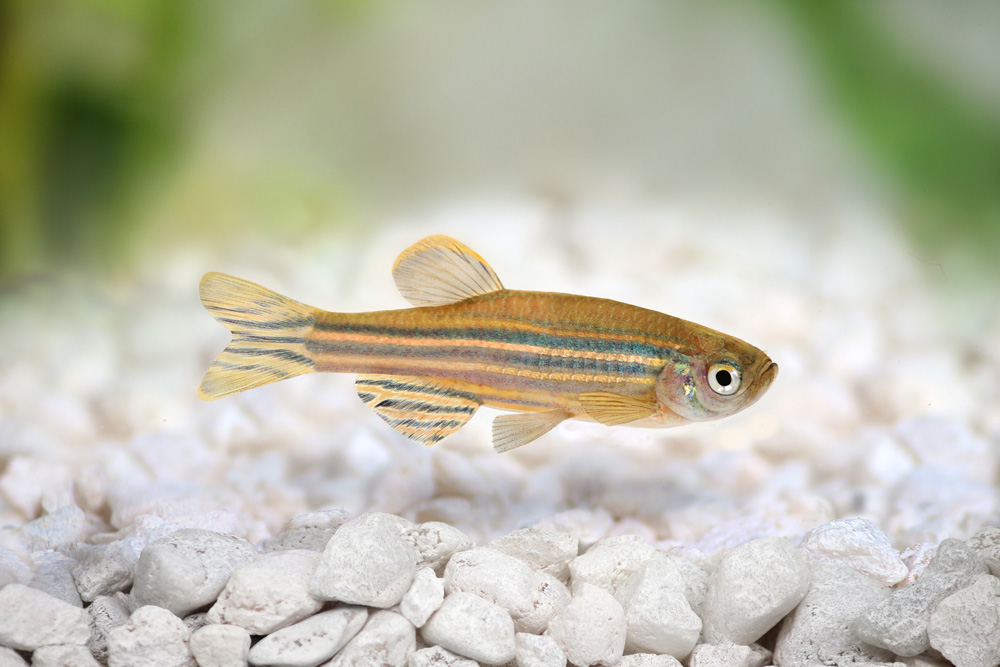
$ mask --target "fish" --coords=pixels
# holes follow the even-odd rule
[[[314,372],[356,373],[355,389],[362,402],[399,433],[416,442],[431,446],[461,429],[483,405],[511,412],[494,418],[491,439],[496,452],[507,452],[536,440],[569,418],[613,426],[672,427],[726,417],[749,407],[765,393],[778,374],[778,367],[765,352],[739,339],[683,319],[609,299],[557,293],[505,289],[492,267],[468,246],[446,235],[425,237],[401,253],[391,268],[396,287],[413,308],[357,313],[330,312],[309,306],[241,278],[217,272],[207,273],[199,283],[202,305],[233,334],[230,342],[208,369],[197,391],[202,400],[213,400],[288,378]]]

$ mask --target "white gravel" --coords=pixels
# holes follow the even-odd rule
[[[581,582],[574,590],[573,599],[550,621],[546,634],[554,639],[570,663],[583,667],[589,665],[613,665],[621,659],[625,647],[627,627],[624,610],[620,604],[605,590],[586,582]]]
[[[289,550],[264,554],[256,561],[237,569],[230,578],[215,604],[209,609],[207,619],[209,623],[223,623],[237,625],[256,635],[268,634],[314,614],[323,607],[323,602],[310,595],[309,583],[313,578],[320,556],[317,552],[306,550]]]
[[[287,667],[312,667],[330,659],[358,634],[368,619],[368,611],[362,607],[347,606],[325,611],[270,634],[254,645],[249,654],[249,663],[255,665],[279,665]]]
[[[400,613],[416,627],[419,628],[423,626],[433,613],[439,609],[444,600],[445,592],[443,580],[436,575],[431,567],[425,567],[418,570],[410,587],[400,602],[399,609]]]
[[[239,667],[247,664],[251,641],[249,633],[244,629],[234,625],[208,624],[193,631],[190,637],[189,644],[190,651],[200,667]]]
[[[136,605],[156,605],[167,609],[182,618],[198,608],[214,603],[235,570],[256,560],[257,553],[252,544],[242,538],[199,529],[183,529],[156,541],[142,550],[130,594]]]
[[[962,291],[977,308],[961,309],[937,269],[928,269],[890,228],[872,224],[874,213],[840,210],[824,232],[769,209],[716,211],[753,224],[707,225],[704,210],[636,202],[581,209],[556,228],[536,204],[457,207],[412,226],[392,225],[366,239],[319,238],[295,252],[240,245],[220,259],[167,253],[114,287],[69,283],[5,305],[0,335],[0,665],[62,664],[224,665],[306,663],[418,665],[591,665],[786,665],[867,660],[921,667],[948,664],[920,654],[931,648],[956,665],[997,664],[995,603],[1000,559],[1000,462],[1000,305]],[[777,383],[758,404],[731,419],[667,432],[568,423],[519,451],[498,457],[489,447],[489,409],[436,448],[414,447],[359,405],[349,377],[302,377],[209,404],[193,395],[200,375],[227,338],[196,301],[200,273],[217,268],[237,273],[319,306],[356,310],[402,307],[388,274],[394,254],[425,233],[454,234],[487,257],[509,287],[603,295],[662,310],[735,334],[765,348],[782,368]],[[353,614],[343,628],[325,621]]]
[[[747,645],[758,640],[786,615],[796,607],[810,589],[811,572],[801,553],[786,538],[763,538],[745,543],[727,552],[710,577],[705,601],[702,608],[705,640],[710,643],[728,642]]]
[[[81,608],[71,605],[44,592],[21,584],[11,583],[0,590],[0,645],[19,650],[32,651],[43,646],[62,644],[85,645],[90,635],[87,612]]]
[[[125,624],[111,631],[108,636],[108,667],[133,667],[137,665],[145,665],[149,667],[197,667],[188,645],[191,632],[184,622],[164,608],[148,605],[136,609]]]
[[[456,592],[448,595],[442,605],[421,629],[421,636],[427,643],[439,645],[459,655],[490,665],[500,665],[515,658],[515,635],[514,624],[509,614],[501,607],[477,595],[463,592]]]

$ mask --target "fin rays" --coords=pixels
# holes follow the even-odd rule
[[[484,259],[459,241],[444,235],[435,235],[423,239],[401,253],[393,267],[393,277],[400,292],[413,306],[430,306],[454,303],[476,296],[504,289],[494,271]]]
[[[232,340],[207,371],[199,387],[199,396],[205,400],[213,400],[259,386],[313,371],[313,362],[306,349],[306,336],[315,319],[314,309],[246,280],[220,273],[207,273],[200,283],[200,293],[203,304],[215,318],[232,332]]]
[[[492,437],[494,449],[499,453],[503,453],[527,444],[547,433],[569,416],[564,410],[551,410],[550,411],[502,415],[495,418],[492,425]]]
[[[408,438],[426,445],[432,445],[457,431],[469,421],[482,403],[473,395],[448,388],[425,378],[401,376],[359,375],[356,381],[356,388],[359,398],[393,428]]]

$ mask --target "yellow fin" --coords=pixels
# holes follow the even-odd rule
[[[578,397],[586,413],[597,422],[610,426],[624,424],[645,418],[655,413],[657,405],[654,403],[612,392],[596,391],[581,393]]]
[[[432,445],[457,431],[471,419],[481,403],[473,394],[452,389],[426,378],[403,376],[371,375],[359,375],[356,380],[356,389],[361,400],[393,428],[408,438],[426,445]]]
[[[394,264],[392,271],[398,290],[413,306],[426,306],[443,305],[459,302],[469,298],[503,289],[501,282],[493,270],[483,258],[459,241],[445,235],[434,235],[419,241],[401,253]]]
[[[494,449],[499,453],[503,453],[527,444],[547,433],[569,416],[564,410],[551,410],[543,412],[521,413],[509,415],[502,415],[494,419],[492,426],[492,436]]]
[[[306,348],[306,338],[315,320],[315,309],[280,295],[247,280],[220,273],[208,273],[200,281],[200,294],[203,304],[215,318],[232,332],[232,340],[207,371],[199,387],[199,396],[205,400],[212,400],[272,382],[313,371],[313,362]]]

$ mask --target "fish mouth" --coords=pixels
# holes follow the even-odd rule
[[[769,359],[768,361],[760,373],[759,378],[765,382],[765,386],[770,385],[774,380],[778,374],[779,370],[778,365]]]

